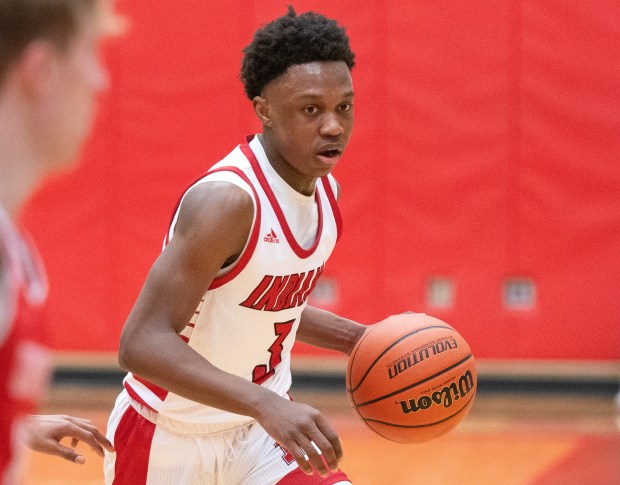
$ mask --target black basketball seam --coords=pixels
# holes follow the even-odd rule
[[[419,381],[380,397],[370,400],[355,405],[358,407],[360,407],[377,402],[400,393],[404,391],[412,388],[424,383],[437,377],[459,366],[467,361],[473,357],[471,353],[461,360],[439,372],[425,378]]]
[[[393,423],[386,422],[370,418],[361,418],[366,422],[373,422],[384,425],[389,426],[401,428],[407,428],[411,429],[416,428],[421,428],[433,426],[441,423],[451,419],[455,416],[464,411],[465,409],[476,395],[476,391],[475,390],[467,401],[458,411],[451,415],[443,419],[430,423],[419,425],[405,425]],[[374,428],[370,427],[375,431]]]
[[[394,346],[399,343],[403,340],[415,334],[426,330],[438,328],[443,328],[455,331],[452,327],[447,326],[435,325],[430,326],[415,330],[401,337],[397,340],[393,342],[385,349],[380,353],[370,366],[369,366],[357,385],[353,388],[349,389],[349,392],[353,393],[359,388],[371,370],[382,356],[387,352]]]
[[[376,324],[375,326],[370,327],[368,331],[365,332],[355,346],[353,351],[350,357],[349,367],[351,368],[356,357],[362,342],[370,333],[377,328]],[[350,376],[348,371],[347,374],[347,380],[350,380]],[[352,385],[352,382],[348,382],[347,384],[347,388],[348,390],[348,386]]]

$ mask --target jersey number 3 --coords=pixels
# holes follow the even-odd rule
[[[269,365],[259,365],[254,368],[252,382],[259,384],[264,382],[275,373],[275,367],[281,362],[282,358],[283,345],[282,344],[291,331],[295,319],[284,322],[278,322],[274,323],[274,329],[277,337],[269,349],[271,356],[269,361]]]

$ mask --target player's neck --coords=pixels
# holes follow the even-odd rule
[[[18,217],[28,197],[37,185],[40,178],[38,174],[23,167],[18,167],[19,163],[10,163],[6,164],[3,159],[0,163],[0,171],[3,175],[0,179],[0,203],[14,221]],[[0,158],[4,157],[3,153]]]
[[[280,155],[268,136],[263,133],[258,135],[259,139],[267,157],[268,161],[277,174],[291,187],[296,191],[307,196],[313,194],[316,186],[316,178],[310,179],[304,176],[297,171]]]
[[[42,166],[35,152],[36,143],[31,138],[31,134],[27,128],[27,122],[24,116],[20,116],[15,110],[11,110],[9,106],[3,102],[0,106],[0,174],[0,203],[14,220],[17,217],[29,195],[43,177]]]

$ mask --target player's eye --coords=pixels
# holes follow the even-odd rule
[[[352,103],[342,103],[340,106],[341,111],[346,112],[351,111],[352,107],[353,107]]]
[[[315,113],[319,110],[318,109],[315,105],[310,105],[305,107],[304,108],[304,112],[307,114],[317,114]]]

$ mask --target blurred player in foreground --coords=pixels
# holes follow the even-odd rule
[[[61,456],[74,463],[84,463],[85,457],[58,441],[70,437],[73,448],[82,440],[102,456],[103,448],[114,449],[101,432],[87,420],[66,416],[31,416],[48,384],[51,360],[45,348],[44,333],[40,311],[47,297],[47,283],[45,273],[34,246],[18,223],[20,211],[30,195],[48,174],[61,170],[73,164],[89,131],[98,95],[107,85],[107,75],[100,62],[98,51],[98,41],[115,20],[109,4],[104,0],[0,0],[0,403],[0,484],[10,484],[19,482],[23,442],[37,451]]]
[[[289,400],[291,349],[296,338],[306,343],[348,354],[367,327],[306,304],[339,235],[341,224],[337,201],[339,186],[330,174],[346,149],[353,126],[353,90],[351,72],[354,61],[347,34],[335,21],[313,12],[297,16],[293,10],[257,31],[251,44],[245,49],[240,78],[264,129],[261,134],[250,136],[186,192],[175,214],[162,253],[155,262],[120,337],[119,362],[129,372],[108,423],[108,435],[117,452],[106,454],[104,465],[108,485],[289,484],[350,484],[338,466],[343,454],[339,437],[322,414],[310,406]]]

